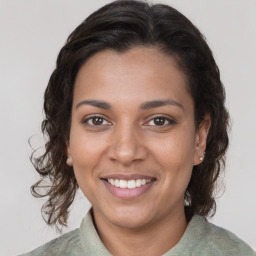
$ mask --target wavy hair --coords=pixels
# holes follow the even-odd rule
[[[204,37],[196,27],[183,15],[175,9],[169,6],[161,4],[149,4],[143,1],[119,0],[104,6],[84,20],[71,34],[58,55],[56,67],[51,76],[44,97],[44,106],[45,118],[42,123],[42,132],[46,136],[45,153],[37,157],[33,152],[31,159],[36,170],[41,176],[40,180],[30,188],[35,197],[49,196],[42,208],[42,214],[48,225],[66,226],[69,213],[69,208],[75,197],[78,186],[72,167],[67,166],[66,161],[67,156],[66,147],[69,139],[71,112],[73,96],[74,82],[79,69],[84,64],[88,58],[97,52],[109,49],[119,52],[124,52],[136,46],[152,46],[169,55],[174,57],[187,78],[188,90],[194,101],[195,124],[198,128],[205,115],[210,114],[212,124],[208,134],[205,159],[201,164],[193,167],[192,176],[184,196],[185,213],[188,220],[195,214],[203,216],[213,216],[216,210],[216,205],[214,193],[218,177],[225,163],[225,153],[229,142],[227,132],[229,124],[229,116],[225,106],[225,92],[221,82],[219,70]]]

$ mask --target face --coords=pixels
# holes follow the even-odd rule
[[[193,100],[187,91],[186,77],[179,68],[174,58],[161,52],[157,48],[136,47],[124,53],[119,53],[109,50],[102,51],[94,55],[81,67],[76,78],[74,90],[70,139],[67,151],[69,157],[67,163],[73,166],[76,178],[80,188],[93,206],[94,215],[99,219],[108,224],[131,229],[155,224],[170,217],[184,215],[184,193],[191,177],[193,165],[200,164],[200,159],[203,155],[207,133],[209,127],[203,123],[198,129],[195,129]]]

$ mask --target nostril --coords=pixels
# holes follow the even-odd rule
[[[123,140],[116,141],[116,143],[113,143],[111,148],[110,146],[108,154],[110,160],[115,161],[117,161],[123,164],[128,165],[134,162],[135,161],[142,160],[146,158],[147,154],[146,148],[138,141],[133,138],[134,139],[130,139],[130,141],[122,139]]]

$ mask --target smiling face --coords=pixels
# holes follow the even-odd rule
[[[124,53],[119,53],[109,50],[99,52],[86,61],[79,71],[75,82],[69,146],[67,150],[70,157],[66,163],[73,166],[76,178],[79,186],[92,205],[96,221],[107,224],[130,229],[143,227],[152,225],[169,218],[178,218],[184,216],[184,193],[191,177],[193,165],[199,164],[205,147],[205,143],[209,125],[201,125],[199,129],[195,129],[193,100],[187,90],[186,78],[184,74],[179,68],[174,58],[163,53],[156,48],[136,47]]]

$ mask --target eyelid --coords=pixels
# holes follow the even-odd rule
[[[171,125],[176,124],[176,120],[175,122],[174,118],[172,118],[169,116],[167,116],[163,114],[157,114],[152,117],[151,115],[150,119],[143,125],[150,126],[154,126],[159,128],[163,127],[161,128]],[[162,118],[168,121],[168,124],[161,125],[157,126],[158,125],[149,125],[148,123],[154,120],[156,118]]]
[[[162,128],[167,126],[176,124],[177,123],[174,118],[170,117],[171,116],[167,116],[164,114],[157,114],[153,116],[151,116],[147,119],[149,120],[144,123],[145,126],[154,126],[159,128],[163,127]],[[108,125],[109,126],[113,124],[109,121],[108,122],[108,118],[101,114],[92,114],[87,116],[86,116],[82,119],[81,123],[85,125],[87,125],[94,128],[100,127]],[[108,124],[104,124],[98,125],[88,124],[88,120],[92,119],[94,118],[102,118]],[[156,118],[162,118],[169,122],[167,123],[169,124],[159,125],[151,125],[148,123],[152,121]]]
[[[82,124],[83,124],[93,127],[97,127],[97,126],[99,127],[107,125],[111,125],[113,124],[109,121],[108,121],[106,117],[100,114],[92,114],[90,115],[89,115],[83,118],[82,120]],[[90,120],[94,118],[100,118],[107,122],[109,124],[104,124],[98,125],[88,124],[88,120]]]

